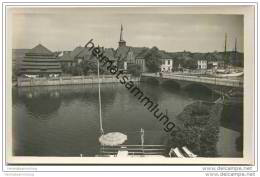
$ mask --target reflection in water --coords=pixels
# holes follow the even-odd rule
[[[28,114],[29,114],[33,115],[30,117],[33,118],[44,120],[51,118],[51,116],[50,115],[55,113],[59,108],[61,104],[61,100],[59,91],[57,90],[55,90],[48,92],[45,91],[43,92],[38,89],[33,89],[33,88],[23,92],[19,92],[20,99],[23,104],[25,105],[28,110]]]
[[[163,87],[169,90],[174,90],[175,91],[180,90],[180,85],[176,82],[171,80],[167,80],[163,82],[162,85]]]
[[[190,97],[191,97],[196,100],[204,100],[208,101],[213,102],[219,98],[219,95],[213,92],[213,91],[206,87],[201,85],[196,84],[193,84],[189,85],[185,88]]]
[[[239,132],[239,134],[234,141],[235,147],[238,152],[240,152],[240,156],[242,156],[243,146],[243,136],[242,136],[244,131],[243,130],[243,104],[241,103],[237,103],[239,104],[225,105],[222,113],[222,117],[221,122],[223,127],[228,128],[226,129],[231,130],[234,132]]]
[[[219,154],[224,157],[242,157],[242,153],[241,151],[237,151],[236,140],[240,135],[240,133],[223,127],[220,127],[220,131],[219,136],[220,141],[217,144],[218,154]],[[227,149],[226,145],[229,144],[228,148]]]
[[[92,157],[97,154],[99,150],[99,144],[98,140],[99,136],[98,97],[98,87],[95,85],[52,86],[48,87],[14,88],[13,91],[13,151],[15,155],[36,156],[78,156],[82,153]],[[137,100],[122,84],[101,84],[103,124],[104,132],[119,131],[128,135],[127,144],[140,144],[140,136],[139,132],[142,127],[145,131],[145,144],[164,144],[166,140],[167,134],[163,131],[163,127]],[[185,91],[172,88],[171,85],[155,85],[143,83],[138,83],[140,89],[155,102],[159,104],[161,110],[168,110],[168,115],[171,122],[178,122],[175,118],[183,109],[187,105],[199,99],[211,100],[213,96],[209,93],[198,91]],[[228,149],[236,143],[226,141],[225,138],[239,138],[240,134],[233,135],[235,131],[225,128],[229,131],[223,131],[220,128],[220,140],[218,146],[220,156],[231,156],[236,155],[236,149],[229,150],[231,152],[221,152],[222,149]],[[235,117],[229,116],[232,120]],[[229,122],[233,121],[225,119]]]

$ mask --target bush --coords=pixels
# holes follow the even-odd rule
[[[128,73],[134,76],[136,76],[136,77],[141,75],[141,66],[137,64],[130,64],[128,67]]]
[[[154,47],[148,51],[145,55],[144,57],[148,71],[151,72],[159,72],[160,70],[160,66],[161,62],[159,58],[160,58],[159,49],[156,47]]]
[[[182,122],[182,127],[177,129],[175,135],[169,138],[168,146],[173,147],[180,147],[187,146],[193,152],[198,155],[202,157],[213,157],[217,156],[216,144],[218,140],[219,128],[219,121],[223,106],[218,104],[211,105],[207,105],[200,102],[196,102],[185,107],[183,112],[176,117]]]

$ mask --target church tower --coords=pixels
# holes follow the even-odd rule
[[[123,27],[121,23],[120,39],[119,41],[118,44],[119,42],[119,47],[125,47],[126,45],[126,41],[123,40]]]

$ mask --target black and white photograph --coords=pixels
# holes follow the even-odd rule
[[[245,62],[254,59],[245,57],[245,18],[243,14],[197,13],[176,13],[175,7],[104,7],[84,7],[11,7],[7,9],[8,19],[9,60],[11,68],[10,86],[11,97],[10,102],[11,116],[6,123],[11,126],[10,151],[12,157],[39,157],[77,157],[81,159],[96,158],[105,160],[100,164],[125,159],[137,164],[145,162],[159,164],[165,160],[169,164],[176,164],[184,159],[193,163],[198,159],[208,159],[212,161],[224,158],[231,158],[235,161],[246,157],[245,152],[252,149],[245,149],[245,145],[254,146],[245,142],[245,130],[252,137],[253,132],[245,128],[245,122],[254,119],[245,114]],[[87,163],[93,163],[90,159]]]

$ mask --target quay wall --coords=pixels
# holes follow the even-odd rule
[[[24,87],[41,86],[45,86],[64,85],[68,85],[87,84],[96,84],[98,83],[98,79],[97,76],[66,76],[62,77],[44,78],[18,78],[17,81],[17,86],[20,87]],[[121,80],[115,77],[117,76],[109,75],[103,75],[101,76],[100,77],[100,83],[119,83],[120,81]],[[127,75],[129,79],[129,81],[137,82],[141,81],[139,77],[131,77],[131,75]]]

